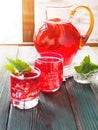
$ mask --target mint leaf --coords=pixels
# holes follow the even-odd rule
[[[76,72],[82,75],[82,74],[86,74],[88,76],[94,73],[98,72],[98,65],[94,63],[90,60],[90,56],[89,55],[85,57],[84,58],[82,62],[81,62],[79,66],[75,66],[74,68]]]
[[[21,73],[30,72],[32,69],[30,65],[20,59],[16,59],[16,60],[9,58],[6,59],[8,60],[9,64],[6,65],[6,69],[10,71],[11,73],[15,74],[17,71],[17,73]]]
[[[15,72],[15,71],[14,67],[9,64],[6,65],[6,70],[11,71],[9,72],[14,74]]]
[[[30,71],[31,71],[31,69],[30,65],[29,65],[25,62],[19,59],[16,59],[16,68],[19,72]]]

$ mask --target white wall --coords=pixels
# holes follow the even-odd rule
[[[0,0],[0,44],[7,43],[16,43],[20,42],[21,44],[22,40],[22,0]]]

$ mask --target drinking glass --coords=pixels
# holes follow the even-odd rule
[[[74,74],[73,77],[76,82],[83,84],[88,84],[94,82],[94,81],[96,78],[98,74],[97,72],[95,73],[94,73],[90,75],[87,77],[87,74],[83,74],[81,75],[77,73]]]
[[[40,70],[39,69],[35,67],[35,68],[32,69],[32,72],[24,74],[18,75],[20,76],[12,75],[11,73],[10,80],[10,89],[11,97],[10,102],[12,105],[13,106],[20,109],[29,109],[35,107],[38,103],[39,96],[38,91],[38,83],[40,74]]]
[[[63,59],[62,55],[58,54],[59,53],[49,52],[44,52],[39,54],[42,55],[36,60],[35,65],[37,67],[41,70],[40,78],[39,79],[39,83],[38,88],[39,86],[40,91],[47,92],[53,92],[57,91],[60,87],[62,83],[63,79]]]

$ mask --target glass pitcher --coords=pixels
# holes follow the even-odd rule
[[[34,43],[36,48],[39,53],[44,52],[54,52],[59,53],[63,56],[64,60],[64,66],[67,66],[71,64],[74,57],[79,49],[81,49],[86,43],[93,29],[94,23],[94,17],[92,12],[90,8],[86,6],[78,6],[73,9],[73,6],[59,7],[55,7],[49,6],[51,7],[47,7],[45,11],[46,11],[46,19],[35,34],[34,37]],[[89,26],[85,35],[81,35],[81,34],[78,30],[73,24],[74,16],[77,12],[79,10],[83,10],[83,9],[87,11],[89,16]],[[55,9],[57,9],[58,10],[54,12],[54,11],[51,12],[48,10]],[[50,17],[49,14],[48,12],[50,12],[50,13]]]

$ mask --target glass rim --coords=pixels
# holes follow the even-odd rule
[[[63,57],[60,53],[56,52],[50,52],[46,51],[48,52],[40,52],[40,55],[43,54],[54,54],[60,57],[60,58],[64,58]],[[51,55],[51,56],[52,56],[53,55]]]
[[[43,63],[51,63],[62,62],[60,61],[64,62],[63,56],[61,54],[54,52],[41,52],[40,54],[40,58],[39,56],[36,61],[41,61]],[[49,58],[58,59],[57,61],[47,61],[41,60],[45,58]],[[53,54],[53,55],[52,56],[52,54]]]
[[[37,72],[35,76],[25,77],[24,78],[24,74],[23,74],[19,76],[13,75],[15,74],[10,73],[11,76],[21,80],[28,79],[33,79],[39,77],[41,72],[39,68],[38,67],[34,67],[31,72],[35,71],[39,72],[38,73]]]

